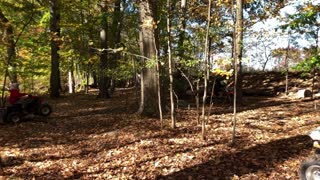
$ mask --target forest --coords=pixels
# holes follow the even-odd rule
[[[302,163],[314,153],[313,142],[307,133],[318,127],[320,114],[318,109],[320,93],[319,73],[320,65],[319,41],[320,21],[320,0],[314,0],[148,0],[0,0],[0,179],[208,179],[301,179]],[[319,177],[320,159],[311,172]],[[18,93],[19,98],[13,99],[14,93]]]

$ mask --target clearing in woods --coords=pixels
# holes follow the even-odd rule
[[[126,90],[117,90],[113,98],[105,100],[96,99],[94,94],[69,95],[55,100],[49,100],[54,112],[49,118],[37,118],[14,125],[10,124],[0,125],[1,177],[27,179],[169,179],[298,179],[298,171],[301,161],[312,153],[312,142],[306,134],[312,129],[319,125],[319,111],[314,109],[314,103],[319,101],[293,99],[282,97],[247,97],[244,104],[240,107],[237,124],[236,145],[231,148],[230,144],[232,135],[232,108],[227,104],[215,104],[212,110],[212,114],[207,124],[207,140],[203,141],[200,136],[201,128],[197,123],[195,109],[179,109],[177,113],[178,128],[174,130],[170,128],[170,117],[165,118],[166,127],[161,130],[160,123],[158,119],[140,117],[134,113],[137,106],[133,92]]]

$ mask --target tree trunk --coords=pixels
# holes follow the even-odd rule
[[[149,116],[154,116],[159,115],[158,103],[157,96],[158,98],[157,91],[158,86],[157,75],[157,62],[155,62],[156,52],[156,47],[154,29],[155,24],[154,19],[153,5],[154,1],[150,0],[139,0],[139,13],[141,25],[140,34],[140,50],[143,57],[143,61],[152,61],[148,67],[143,67],[141,77],[142,78],[141,87],[141,100],[140,104],[139,113]]]
[[[156,47],[156,61],[157,67],[156,65],[157,71],[157,90],[158,104],[159,116],[161,124],[161,129],[163,126],[163,120],[162,103],[161,87],[160,84],[161,84],[160,81],[161,81],[160,78],[160,63],[158,57],[158,52],[157,45],[155,45]]]
[[[265,72],[266,66],[270,59],[270,58],[267,53],[267,45],[264,45],[264,55],[266,59],[264,63],[263,64],[262,71]]]
[[[242,96],[242,92],[241,90],[242,86],[241,69],[242,49],[243,29],[243,0],[237,0],[236,3],[236,21],[235,36],[236,34],[235,41],[235,47],[234,45],[235,50],[235,54],[234,65],[235,70],[234,91],[234,110],[233,125],[232,144],[235,144],[236,124],[237,118],[236,120],[237,110],[237,100],[240,100]]]
[[[91,66],[90,62],[87,66],[85,74],[86,82],[85,93],[88,94],[89,92],[89,85],[90,81],[89,83],[90,79]]]
[[[180,60],[183,59],[184,53],[184,46],[183,48],[185,37],[186,22],[186,18],[187,14],[186,15],[187,9],[187,0],[181,0],[181,5],[180,14],[180,18],[179,31],[178,48],[178,56]]]
[[[101,21],[100,40],[101,43],[100,48],[102,49],[100,53],[100,57],[99,76],[99,92],[98,97],[101,98],[109,98],[110,96],[108,90],[110,82],[110,79],[107,74],[108,66],[107,68],[108,58],[108,54],[107,50],[108,46],[108,28],[107,9],[107,3],[108,2],[104,1],[102,2],[101,3],[101,9],[102,17]]]
[[[290,32],[288,32],[288,43],[286,51],[285,60],[286,72],[285,79],[286,77],[285,86],[285,92],[287,96],[288,94],[288,84],[289,68],[289,60],[288,62],[289,57],[290,43]]]
[[[315,85],[316,77],[315,77],[318,71],[318,66],[317,68],[315,64],[312,69],[313,69],[312,87],[312,98],[314,101],[314,93]],[[319,38],[318,33],[319,35],[320,28],[318,27],[315,32],[316,32],[315,35],[315,39],[316,45],[315,43],[316,53],[317,57],[319,54]],[[315,100],[314,103],[314,109],[317,110],[317,104]]]
[[[72,94],[75,92],[75,85],[74,70],[74,63],[73,58],[70,58],[70,62],[68,63],[70,63],[68,73],[68,91],[71,95]]]
[[[69,93],[72,94],[75,92],[75,84],[74,86],[75,82],[74,79],[74,75],[73,70],[69,70],[68,75],[68,85]]]
[[[59,49],[60,33],[59,20],[60,22],[59,2],[59,0],[50,0],[50,22],[51,42],[51,66],[50,87],[50,96],[53,97],[57,97],[61,96],[59,91],[61,88],[60,80],[59,59],[59,55],[58,53]]]
[[[119,45],[121,38],[122,22],[123,12],[121,12],[121,0],[116,0],[114,4],[113,18],[112,23],[111,31],[112,35],[110,38],[111,42],[111,47],[114,48]],[[113,53],[118,55],[120,54],[118,53]]]
[[[123,13],[121,10],[121,1],[124,1],[122,2],[124,5],[125,1],[126,0],[116,0],[114,3],[113,17],[112,21],[111,32],[110,42],[110,46],[112,49],[116,49],[120,47],[121,37],[121,33],[123,24],[122,19],[123,21]],[[110,70],[114,70],[115,69],[117,65],[117,61],[120,60],[121,56],[120,52],[117,51],[110,54],[109,65]],[[116,83],[111,83],[110,86],[111,91],[108,92],[112,92],[113,92]],[[115,81],[116,77],[111,77],[113,82]],[[112,93],[110,93],[111,96]]]
[[[7,48],[7,59],[5,65],[6,63],[6,76],[9,75],[10,82],[14,83],[17,82],[17,77],[15,61],[16,57],[16,53],[15,48],[16,50],[16,44],[14,40],[14,34],[13,27],[9,20],[5,17],[1,9],[0,10],[0,23],[4,25],[3,26],[5,29],[5,41]],[[9,72],[8,69],[12,69],[13,70]]]
[[[208,4],[209,3],[207,15],[207,27],[205,41],[205,45],[204,62],[205,62],[204,67],[205,67],[204,70],[204,91],[202,109],[202,138],[205,139],[206,137],[205,123],[206,123],[205,109],[205,105],[207,96],[207,91],[209,75],[209,54],[209,34],[210,26],[211,20],[210,22],[211,16],[211,0],[209,0]]]
[[[99,79],[95,70],[93,70],[92,69],[91,74],[93,80],[92,84],[94,87],[98,87],[99,82],[98,84]]]
[[[200,99],[199,95],[200,87],[199,88],[200,84],[200,80],[198,79],[196,82],[196,89],[195,100],[196,106],[197,122],[199,126],[200,122],[200,106],[199,99]]]
[[[167,43],[168,53],[168,57],[169,75],[169,83],[170,99],[171,110],[170,112],[172,124],[171,122],[172,129],[176,127],[175,112],[174,98],[173,91],[173,81],[172,66],[173,62],[172,64],[171,47],[171,23],[170,25],[171,17],[171,5],[170,0],[167,0],[167,28],[168,38]]]
[[[237,92],[237,101],[240,102],[241,102],[242,98],[242,72],[242,65],[241,61],[242,57],[243,37],[243,0],[237,0],[236,3],[236,12],[233,37],[233,55],[232,57],[234,60],[235,74],[237,74],[237,86],[236,84]],[[241,3],[241,10],[239,9],[240,7],[239,6]],[[234,8],[233,4],[232,6],[232,10]],[[237,60],[238,58],[238,62]]]

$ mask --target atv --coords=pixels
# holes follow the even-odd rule
[[[16,123],[28,117],[30,117],[30,115],[36,115],[45,117],[50,115],[52,111],[52,109],[50,105],[42,98],[38,97],[39,96],[28,95],[28,97],[26,98],[21,102],[2,108],[0,108],[0,118],[2,115],[2,118],[3,122],[7,123],[12,122]]]

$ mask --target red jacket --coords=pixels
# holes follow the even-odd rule
[[[9,90],[10,94],[9,99],[10,104],[12,105],[16,103],[20,98],[21,97],[27,95],[26,93],[20,93],[20,91],[16,89],[11,89],[13,90]]]

